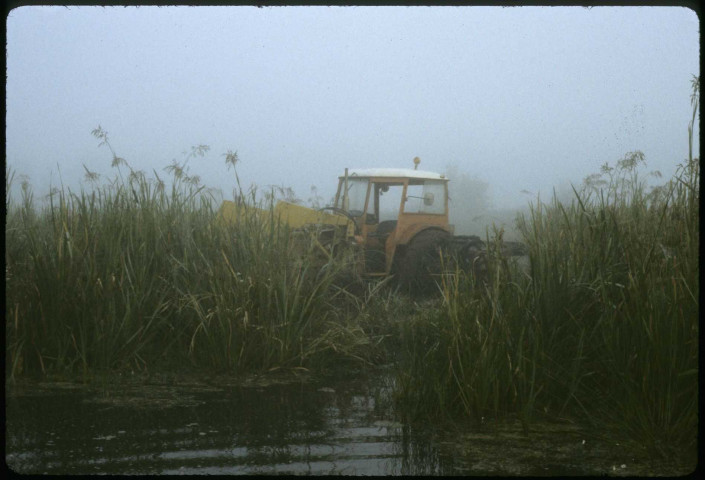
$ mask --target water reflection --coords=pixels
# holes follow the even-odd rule
[[[6,460],[11,469],[23,473],[194,474],[291,474],[411,475],[443,473],[441,458],[431,445],[394,420],[389,408],[384,385],[367,380],[334,384],[299,383],[261,387],[182,388],[158,386],[104,394],[85,392],[49,392],[39,395],[9,396],[6,403],[7,425]]]
[[[530,437],[523,436],[519,423],[506,422],[480,426],[413,426],[396,420],[390,401],[389,375],[382,375],[353,380],[229,386],[222,383],[183,385],[122,386],[103,392],[32,387],[24,393],[16,391],[6,398],[6,462],[15,472],[64,474],[302,474],[391,475],[652,475],[680,475],[689,471],[689,466],[666,464],[609,439],[598,440],[570,422],[533,424]]]

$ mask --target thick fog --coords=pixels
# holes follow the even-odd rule
[[[679,7],[514,7],[69,7],[23,7],[11,10],[7,18],[6,161],[10,170],[27,177],[38,194],[61,182],[75,190],[85,183],[86,169],[110,178],[112,154],[90,132],[101,125],[117,155],[147,174],[159,173],[174,160],[183,161],[194,146],[209,145],[207,154],[190,159],[190,171],[231,198],[236,177],[225,165],[225,152],[238,152],[237,172],[242,185],[290,187],[300,199],[328,202],[344,168],[393,167],[413,168],[413,157],[421,157],[420,169],[447,173],[469,187],[455,190],[455,207],[479,218],[488,210],[513,208],[597,172],[604,162],[614,163],[631,150],[643,151],[650,170],[660,170],[666,179],[688,155],[687,126],[691,116],[690,88],[693,75],[699,76],[699,21],[694,11]]]

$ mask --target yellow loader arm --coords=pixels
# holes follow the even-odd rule
[[[273,210],[273,214],[278,221],[287,224],[293,229],[302,227],[306,225],[347,225],[347,236],[352,237],[354,233],[354,225],[352,221],[343,215],[319,211],[311,208],[283,201],[278,201]],[[221,206],[218,213],[219,221],[234,222],[240,217],[244,215],[253,215],[262,220],[268,219],[268,217],[272,211],[257,208],[249,206],[239,206],[234,202],[225,200]]]

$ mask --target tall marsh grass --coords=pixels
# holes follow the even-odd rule
[[[399,369],[399,401],[417,414],[462,415],[474,418],[518,416],[527,433],[535,416],[580,418],[614,435],[636,440],[651,451],[695,458],[698,410],[699,310],[699,160],[692,157],[692,131],[698,108],[699,79],[694,79],[693,116],[689,127],[690,155],[669,182],[650,189],[643,174],[644,156],[639,152],[630,152],[613,167],[605,164],[600,173],[588,177],[569,204],[554,197],[550,203],[531,204],[528,215],[518,217],[518,227],[529,250],[529,273],[508,263],[497,248],[491,248],[488,256],[490,279],[481,283],[459,272],[446,278],[442,284],[443,298],[440,308],[426,310],[411,320],[402,331],[403,352]]]
[[[256,190],[239,191],[238,220],[233,223],[220,222],[217,213],[220,206],[195,175],[189,175],[187,161],[166,167],[172,178],[170,187],[155,173],[151,179],[115,155],[104,131],[99,128],[92,133],[110,148],[118,175],[99,186],[97,175],[86,169],[92,188],[74,192],[66,188],[54,189],[46,205],[37,205],[31,187],[24,181],[18,203],[9,196],[13,175],[7,174],[6,271],[6,376],[11,379],[22,374],[58,372],[90,372],[103,369],[147,370],[155,367],[178,368],[191,365],[235,372],[265,370],[282,367],[306,367],[329,358],[362,358],[366,354],[360,350],[370,341],[362,330],[333,314],[331,280],[336,272],[335,267],[318,276],[293,260],[286,229],[273,219],[251,214],[257,209],[271,209],[274,199],[257,201]],[[208,147],[195,147],[190,155],[203,155]],[[231,151],[225,158],[233,167],[238,159]]]

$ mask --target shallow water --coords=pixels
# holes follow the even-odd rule
[[[450,431],[430,426],[416,427],[397,421],[389,399],[389,378],[383,375],[372,378],[318,382],[309,381],[228,383],[218,382],[171,385],[119,385],[96,391],[65,384],[39,384],[16,390],[6,398],[6,460],[9,467],[20,473],[79,474],[303,474],[384,475],[598,475],[669,474],[662,465],[654,465],[644,456],[636,457],[621,446],[593,440],[571,424],[535,425],[527,438],[518,424],[509,423]]]

